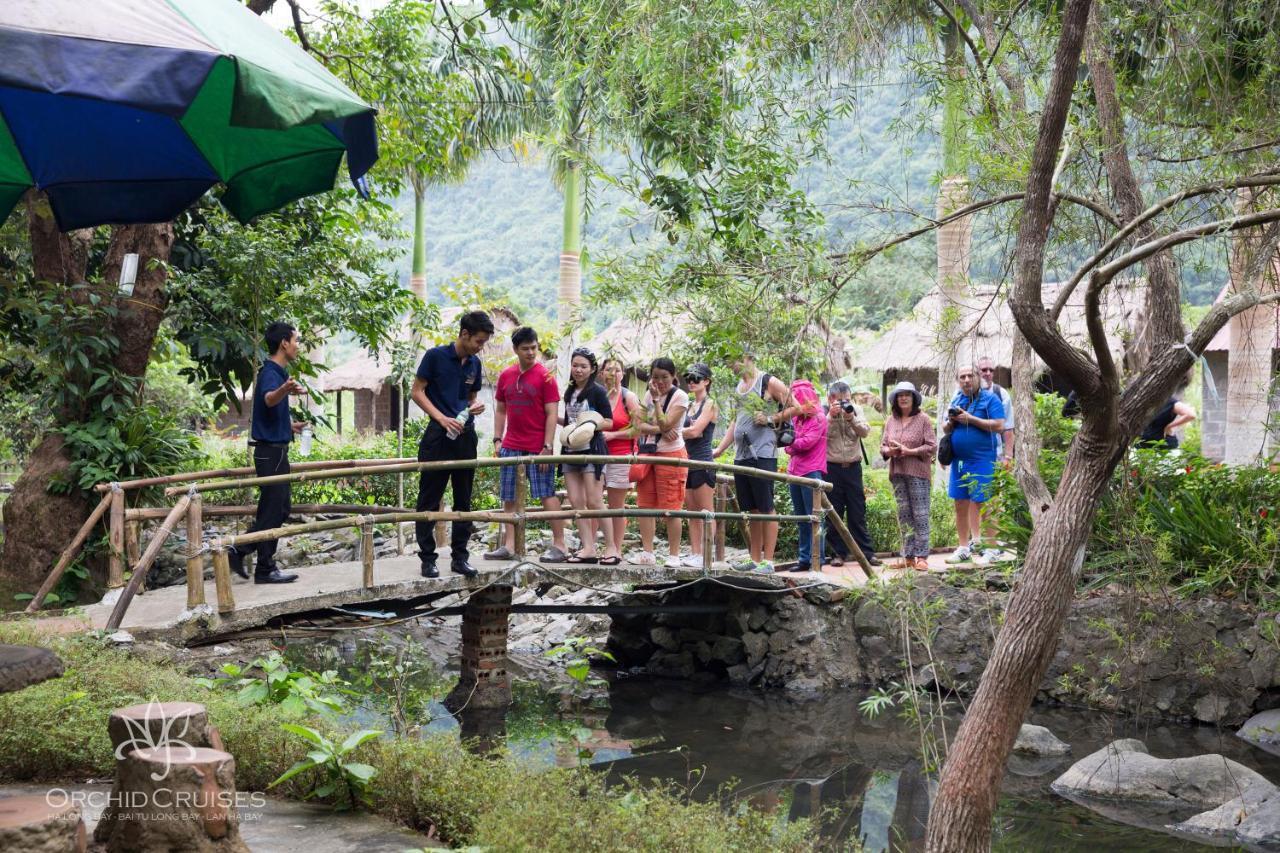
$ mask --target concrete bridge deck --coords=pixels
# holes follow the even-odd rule
[[[456,593],[466,595],[501,580],[504,585],[524,586],[542,583],[602,587],[616,586],[657,587],[704,578],[703,570],[690,568],[671,569],[624,564],[612,567],[556,563],[544,564],[472,559],[480,574],[471,580],[448,572],[449,550],[443,547],[439,553],[440,578],[421,578],[417,555],[379,558],[374,566],[374,587],[363,588],[361,563],[356,561],[289,567],[300,576],[294,583],[258,585],[232,575],[235,611],[218,615],[213,581],[206,578],[205,591],[209,606],[202,612],[186,611],[186,585],[149,590],[133,599],[120,627],[137,636],[177,642],[199,642],[266,625],[273,618],[340,607],[357,607],[374,602],[425,602]],[[819,574],[808,572],[781,572],[770,576],[713,570],[709,575],[745,589],[776,590],[813,584],[847,587],[863,585],[867,579],[855,565]],[[112,599],[83,608],[84,628],[104,628],[115,603]]]

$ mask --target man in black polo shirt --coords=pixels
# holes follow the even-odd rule
[[[255,381],[250,442],[257,476],[269,476],[289,473],[288,448],[294,434],[301,431],[304,424],[292,422],[288,401],[290,395],[304,393],[301,384],[288,376],[286,367],[299,357],[300,340],[295,328],[286,322],[273,322],[266,328],[265,337],[269,353]],[[275,563],[276,539],[249,546],[231,548],[228,555],[231,568],[243,578],[249,579],[243,558],[256,549],[257,556],[254,581],[258,583],[288,583],[297,579],[297,574],[282,572]],[[281,526],[288,516],[291,508],[290,483],[261,485],[255,521],[249,532],[272,529]]]
[[[477,455],[476,417],[484,411],[484,405],[476,401],[482,380],[482,365],[477,356],[494,332],[494,326],[488,315],[480,310],[462,314],[457,340],[427,350],[418,367],[411,395],[413,400],[431,419],[419,443],[418,460],[423,461],[476,459]],[[418,512],[439,510],[446,486],[452,481],[453,511],[468,512],[471,508],[474,467],[440,471],[426,470],[421,472],[416,508]],[[468,521],[453,521],[451,541],[451,571],[472,578],[478,572],[468,564],[468,546],[473,524]],[[414,525],[420,550],[421,574],[425,577],[438,577],[432,523],[419,521]]]

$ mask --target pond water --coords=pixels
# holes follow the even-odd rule
[[[541,658],[516,655],[516,669],[523,660],[533,677],[516,680],[515,702],[506,715],[464,713],[460,722],[437,701],[447,681],[432,663],[423,659],[405,681],[418,698],[409,702],[407,736],[444,732],[477,739],[477,749],[505,745],[515,761],[546,767],[591,766],[615,782],[629,776],[672,783],[700,799],[720,798],[728,807],[745,803],[787,819],[816,818],[824,836],[834,839],[859,838],[871,851],[923,849],[924,824],[935,783],[921,768],[918,730],[891,711],[869,720],[857,707],[866,694],[850,693],[798,701],[781,694],[604,673],[609,681],[594,688],[571,690]],[[1120,737],[1138,737],[1159,758],[1218,752],[1258,770],[1273,780],[1280,779],[1280,760],[1239,740],[1230,730],[1160,723],[1143,724],[1103,712],[1037,708],[1029,721],[1046,726],[1073,747],[1072,755],[1057,759],[1012,759],[996,818],[994,849],[1005,851],[1172,851],[1209,849],[1198,843],[1110,819],[1054,795],[1048,785],[1075,760]],[[344,640],[294,644],[287,653],[298,665],[335,669],[357,684],[377,668],[370,664],[373,639],[348,635]],[[351,713],[353,723],[391,728],[386,703],[369,702]],[[1127,819],[1159,825],[1169,816],[1129,815]]]

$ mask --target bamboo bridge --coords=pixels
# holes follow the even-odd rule
[[[512,590],[518,586],[626,587],[632,600],[682,584],[715,583],[772,595],[820,585],[847,585],[856,568],[842,577],[819,575],[821,554],[816,547],[807,573],[760,575],[713,569],[535,563],[525,552],[528,524],[623,516],[717,520],[704,526],[703,552],[723,561],[725,522],[772,521],[812,524],[815,537],[825,518],[860,563],[862,581],[875,573],[826,498],[830,485],[822,481],[718,463],[660,457],[565,455],[423,462],[402,459],[317,461],[294,464],[291,473],[258,478],[251,468],[223,469],[99,485],[100,503],[62,554],[26,611],[35,614],[98,524],[106,519],[109,547],[108,596],[83,610],[87,627],[188,644],[206,643],[318,618],[360,620],[382,625],[434,615],[462,615],[462,673],[459,686],[474,707],[503,707],[510,701],[510,683],[505,667],[508,616],[512,612],[582,612],[635,613],[671,611],[675,605],[618,604],[592,607],[512,606]],[[253,515],[253,506],[204,505],[204,494],[241,490],[262,485],[517,464],[516,511],[416,512],[397,507],[326,504],[296,506],[293,511],[341,516],[246,534],[209,537],[203,529],[206,517]],[[713,470],[720,476],[737,473],[815,489],[814,515],[763,515],[729,512],[727,490],[721,484],[713,512],[635,508],[546,510],[528,505],[524,465],[597,462],[669,465]],[[420,576],[418,555],[375,558],[375,525],[426,521],[441,525],[454,520],[515,525],[515,558],[502,561],[472,560],[479,573],[474,579],[448,573],[435,579]],[[342,528],[360,530],[359,560],[289,568],[300,576],[293,584],[257,584],[232,579],[227,551],[230,547]],[[144,590],[146,576],[164,544],[180,523],[186,526],[186,585]],[[162,487],[174,503],[168,507],[127,506],[128,493]],[[143,549],[142,521],[162,519]],[[210,563],[215,601],[206,599]]]

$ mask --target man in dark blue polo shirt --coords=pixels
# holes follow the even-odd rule
[[[292,422],[288,400],[290,395],[304,393],[301,384],[288,376],[287,366],[299,357],[300,340],[295,328],[286,322],[273,322],[264,330],[269,355],[255,380],[250,441],[256,476],[269,476],[289,473],[288,448],[294,434],[301,431],[304,424]],[[228,555],[232,569],[243,578],[248,579],[243,558],[256,550],[255,583],[288,583],[297,579],[297,574],[282,572],[275,563],[276,539],[252,545],[232,548]],[[261,485],[255,521],[249,532],[272,529],[281,526],[288,516],[291,508],[290,483]]]
[[[494,332],[494,326],[488,315],[480,310],[462,314],[458,338],[451,343],[428,349],[421,360],[412,389],[411,398],[431,418],[419,444],[418,459],[424,461],[476,459],[477,455],[476,417],[484,411],[484,405],[476,401],[482,380],[482,365],[477,356]],[[416,508],[418,512],[439,510],[446,486],[452,481],[453,511],[470,512],[474,467],[439,471],[425,470],[421,472]],[[453,521],[451,541],[451,571],[469,577],[478,574],[469,564],[468,546],[473,524],[468,521]],[[425,577],[438,577],[432,523],[419,521],[414,525],[420,550],[421,574]]]

